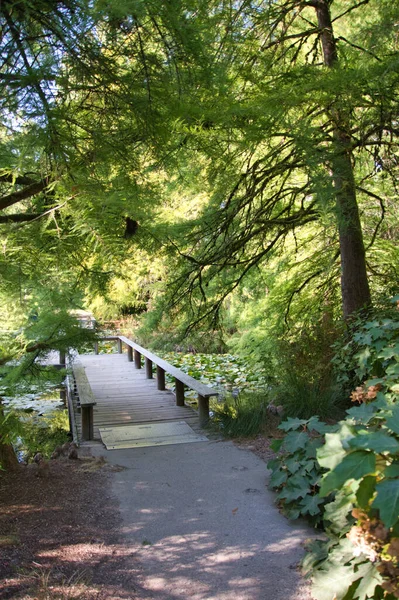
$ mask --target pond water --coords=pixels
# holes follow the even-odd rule
[[[25,393],[11,397],[2,395],[2,404],[7,412],[7,409],[11,409],[27,413],[37,413],[38,417],[48,414],[56,410],[64,408],[64,404],[60,398],[60,388],[52,385],[43,391],[43,386],[39,387],[31,385],[31,393]],[[0,396],[2,391],[0,388]]]

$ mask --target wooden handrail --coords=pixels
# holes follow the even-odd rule
[[[93,407],[96,403],[96,401],[90,385],[84,368],[80,361],[75,361],[73,365],[73,371],[81,412],[82,438],[84,440],[92,440],[94,436],[93,417]]]
[[[209,397],[216,396],[220,393],[213,388],[202,383],[197,380],[148,350],[124,336],[108,336],[100,339],[117,341],[119,353],[122,353],[122,344],[127,345],[128,355],[128,360],[135,363],[135,368],[141,368],[141,356],[145,357],[146,376],[150,380],[153,376],[152,364],[156,364],[157,384],[158,390],[165,390],[165,371],[175,378],[175,386],[176,404],[179,406],[184,406],[184,390],[185,386],[196,391],[198,395],[198,407],[200,426],[205,426],[209,420]],[[96,355],[98,352],[98,343],[96,343],[95,349]]]

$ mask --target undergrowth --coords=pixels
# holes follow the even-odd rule
[[[268,400],[265,394],[261,392],[242,392],[236,396],[230,395],[221,403],[214,402],[212,405],[212,422],[226,437],[251,437],[256,435],[261,432],[272,418],[267,408],[268,404]]]

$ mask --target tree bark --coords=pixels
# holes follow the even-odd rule
[[[0,398],[0,468],[8,471],[17,469],[19,465],[16,455],[12,446],[9,442],[5,441],[5,437],[1,429],[2,426],[1,423],[3,420],[3,409]]]
[[[334,123],[334,144],[332,160],[332,176],[336,193],[336,207],[340,246],[341,264],[341,288],[344,319],[348,319],[354,313],[371,305],[371,298],[367,273],[364,245],[355,185],[348,109],[340,105],[340,99],[336,98],[330,113]],[[327,0],[318,0],[315,8],[317,15],[323,52],[324,64],[329,68],[334,68],[338,63],[338,56],[336,42],[334,37],[329,4]]]

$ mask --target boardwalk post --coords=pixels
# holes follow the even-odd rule
[[[133,360],[133,351],[132,347],[128,346],[127,348],[128,360],[130,362],[134,361]]]
[[[82,439],[85,441],[92,440],[94,435],[93,418],[93,406],[81,406],[81,415],[82,435]]]
[[[63,386],[60,390],[59,395],[60,393],[60,399],[63,403],[65,407],[66,406],[67,400],[67,392],[64,384]]]
[[[135,367],[138,369],[142,368],[141,367],[141,354],[136,350],[134,350],[134,359]]]
[[[175,385],[176,405],[179,406],[184,406],[184,385],[182,382],[175,378]]]
[[[203,396],[199,394],[198,395],[198,405],[199,419],[199,423],[200,427],[204,427],[208,424],[209,420],[209,398]]]
[[[118,338],[117,337],[118,353],[121,354],[123,353],[122,343],[122,340]]]
[[[165,390],[165,370],[157,365],[156,369],[157,377],[157,389],[160,390]]]
[[[151,379],[153,378],[152,367],[152,361],[146,357],[145,358],[146,377],[147,379]]]
[[[97,341],[94,344],[94,349],[95,355],[98,355],[99,353],[99,345]]]
[[[62,351],[62,349],[59,353],[59,364],[63,366],[67,365],[66,364],[66,355],[65,351]]]

